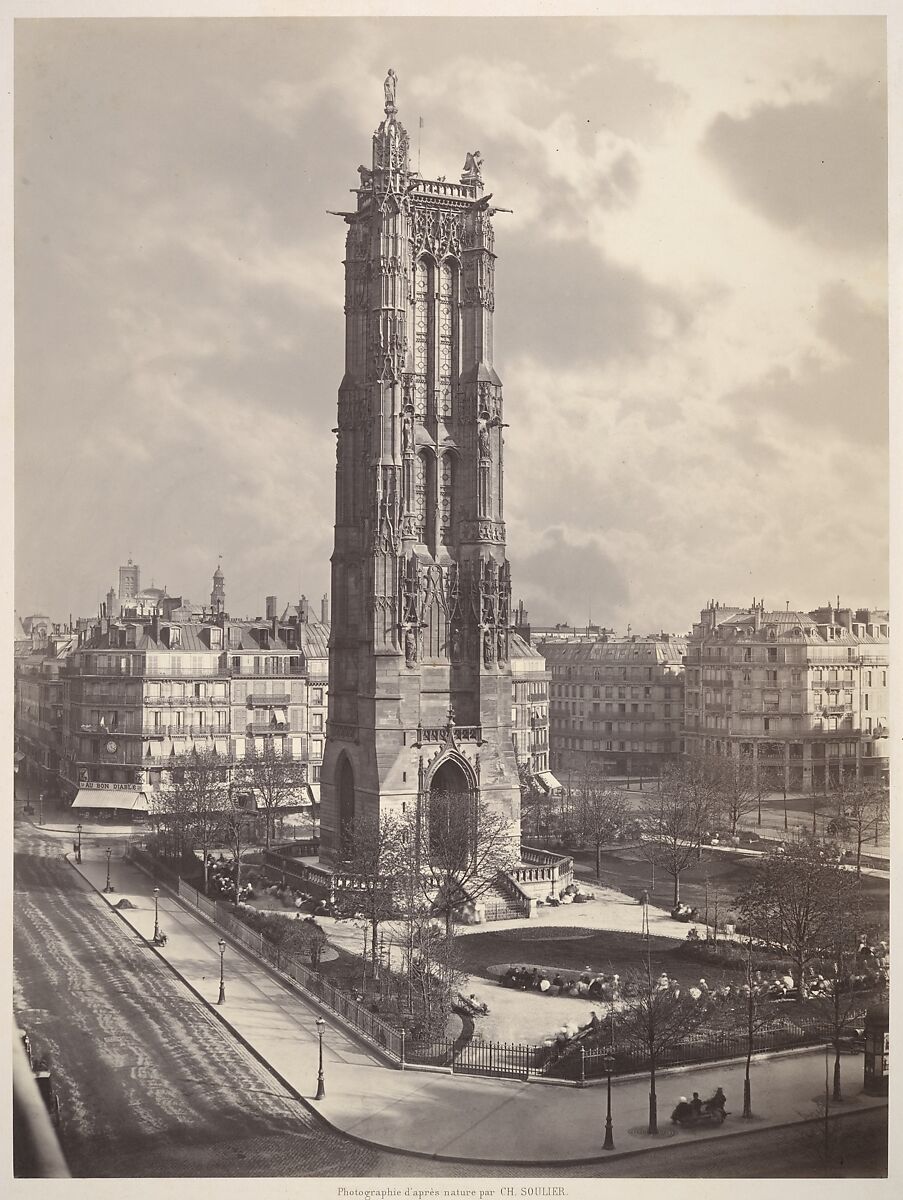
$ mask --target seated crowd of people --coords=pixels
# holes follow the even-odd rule
[[[560,972],[545,971],[538,968],[515,966],[508,969],[500,981],[501,986],[527,991],[534,990],[543,994],[575,996],[588,999],[615,1000],[620,998],[620,975],[591,974],[589,968],[580,976],[565,975]]]
[[[578,883],[572,883],[562,890],[557,897],[551,894],[544,899],[541,903],[554,907],[564,904],[588,902],[595,899],[595,893],[581,889]]]
[[[207,867],[208,889],[213,891],[216,895],[231,901],[245,901],[254,897],[254,890],[250,883],[241,884],[240,894],[236,897],[236,872],[234,859],[228,859],[222,853],[216,858],[211,854],[207,854]]]
[[[326,915],[329,911],[330,905],[323,899],[316,899],[301,889],[291,886],[287,883],[277,883],[263,887],[263,894],[279,900],[284,906],[301,910],[306,906],[311,908],[316,915]]]
[[[673,919],[685,922],[698,920],[700,915],[698,910],[682,903],[679,903],[670,910],[670,914]]]

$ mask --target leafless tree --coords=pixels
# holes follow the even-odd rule
[[[396,894],[400,889],[406,851],[404,843],[405,828],[400,819],[391,813],[383,813],[378,816],[362,815],[355,820],[352,835],[343,841],[349,848],[338,864],[341,871],[352,877],[350,900],[367,921],[370,928],[370,956],[374,978],[378,972],[378,932],[380,924],[398,912]]]
[[[834,820],[834,831],[836,835],[855,843],[856,851],[856,872],[858,877],[861,873],[861,861],[863,846],[871,835],[877,838],[881,829],[886,826],[889,810],[889,799],[887,790],[879,783],[854,780],[841,775],[834,793],[837,814]]]
[[[834,1055],[833,1078],[833,1101],[842,1100],[840,1066],[843,1041],[852,1022],[861,1013],[865,1003],[867,989],[864,977],[857,972],[857,953],[859,920],[859,891],[857,887],[843,902],[836,905],[830,915],[826,942],[823,948],[824,959],[819,963],[822,984],[811,1000],[812,1006],[825,1018],[830,1029]]]
[[[753,766],[742,758],[720,757],[709,761],[707,768],[712,778],[714,815],[727,826],[732,837],[736,835],[738,826],[746,816],[755,811],[760,804]]]
[[[734,1008],[738,1023],[743,1025],[746,1035],[746,1056],[744,1082],[743,1117],[749,1119],[753,1117],[751,1091],[751,1062],[755,1047],[755,1039],[772,1021],[773,1017],[768,1007],[768,997],[754,972],[754,933],[750,931],[747,938],[747,951],[744,969],[745,973],[744,983],[737,993]]]
[[[584,782],[578,811],[580,832],[583,839],[593,846],[595,854],[595,873],[597,880],[601,878],[601,851],[603,846],[617,839],[629,817],[629,810],[621,790],[610,783],[596,770],[588,768]]]
[[[427,812],[421,816],[415,813],[406,814],[409,833],[408,842],[413,851],[413,860],[421,886],[429,894],[433,913],[445,916],[446,936],[450,936],[454,910],[465,901],[476,901],[492,887],[500,873],[512,870],[519,860],[515,826],[505,815],[495,809],[479,794],[436,789],[430,792]]]
[[[234,783],[237,788],[248,793],[254,797],[258,810],[264,812],[266,824],[265,847],[269,848],[275,822],[279,812],[289,806],[298,804],[306,794],[307,774],[307,764],[299,759],[283,754],[275,754],[271,740],[267,738],[267,745],[262,753],[252,748],[236,771]]]
[[[762,856],[754,868],[749,883],[736,897],[736,907],[747,927],[754,929],[776,949],[789,955],[794,965],[794,978],[802,1000],[807,996],[806,969],[831,942],[838,906],[852,907],[859,893],[856,876],[836,863],[828,849],[813,840],[788,845],[785,850],[775,849]]]
[[[647,953],[645,965],[627,974],[622,984],[624,1000],[618,1019],[619,1039],[643,1052],[646,1057],[650,1080],[648,1124],[648,1134],[658,1133],[656,1074],[663,1055],[704,1024],[707,1014],[704,1001],[692,999],[689,993],[661,986],[653,975],[650,957]]]
[[[169,779],[160,802],[171,805],[172,812],[178,814],[186,835],[201,853],[203,861],[204,889],[208,883],[208,868],[207,859],[221,826],[222,816],[229,800],[228,768],[221,757],[213,751],[193,750],[172,760],[168,769]]]
[[[527,763],[519,761],[518,767],[521,802],[521,819],[523,832],[539,839],[544,824],[547,838],[548,836],[550,806],[546,794],[537,782]]]
[[[675,906],[680,902],[680,876],[700,855],[702,838],[711,822],[715,791],[710,766],[706,760],[689,758],[666,768],[662,775],[660,791],[650,794],[641,814],[644,854],[673,879],[673,902]]]
[[[231,850],[235,866],[234,877],[234,904],[238,904],[241,897],[241,878],[242,856],[253,845],[251,815],[241,795],[233,789],[228,790],[220,817],[219,833],[226,846]]]

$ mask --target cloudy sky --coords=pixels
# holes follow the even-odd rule
[[[497,216],[496,365],[506,387],[506,518],[515,589],[537,622],[595,620],[617,628],[686,630],[707,598],[808,607],[834,596],[859,604],[887,604],[886,81],[884,23],[879,18],[726,18],[19,21],[16,39],[16,606],[19,613],[90,614],[130,553],[142,566],[142,580],[203,601],[221,553],[232,613],[262,613],[265,595],[318,597],[328,586],[332,538],[335,404],[343,367],[343,223],[325,210],[346,208],[382,113],[384,72],[397,70],[399,115],[415,139],[422,115],[421,172],[458,178],[466,150],[481,149],[488,191],[514,213]]]

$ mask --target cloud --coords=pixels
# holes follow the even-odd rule
[[[223,553],[230,610],[259,612],[265,593],[318,595],[327,584],[332,536],[335,404],[343,367],[343,224],[324,210],[347,208],[383,106],[382,81],[389,62],[399,72],[399,110],[426,175],[458,176],[466,150],[481,147],[493,202],[516,210],[496,216],[495,359],[506,393],[506,515],[515,580],[539,620],[581,619],[591,590],[596,618],[616,627],[685,629],[704,597],[778,593],[804,603],[810,587],[853,595],[861,578],[877,601],[886,564],[886,271],[873,210],[883,203],[881,96],[861,83],[884,71],[881,22],[786,20],[380,20],[26,21],[17,27],[17,446],[17,604],[53,612],[86,612],[130,551],[147,573],[194,597],[206,596],[217,554]],[[824,554],[824,490],[838,518],[830,555]],[[821,139],[831,149],[823,174],[804,154]],[[793,179],[767,178],[776,161]]]
[[[725,398],[737,415],[751,413],[762,424],[804,427],[812,441],[824,442],[826,433],[880,448],[886,445],[888,433],[888,332],[886,315],[863,302],[847,282],[835,282],[820,291],[815,326],[825,348],[820,352],[806,349],[794,362],[778,364]]]
[[[557,619],[581,623],[591,608],[594,612],[623,608],[629,597],[628,584],[620,569],[594,539],[571,541],[563,529],[554,527],[545,530],[540,546],[532,553],[515,559],[515,591],[524,595],[528,606],[537,609],[534,616],[541,621],[551,613],[563,614]]]
[[[646,358],[654,355],[663,342],[686,333],[693,316],[688,302],[673,291],[647,282],[640,273],[611,261],[581,240],[551,241],[520,233],[504,237],[504,256],[500,261],[496,277],[498,337],[508,351],[532,353],[569,366],[622,358]]]
[[[722,111],[710,124],[703,147],[728,178],[739,196],[771,221],[788,230],[801,232],[821,244],[847,247],[884,245],[887,234],[886,191],[887,151],[886,90],[881,80],[863,80],[838,86],[824,102],[760,104],[746,117],[736,117]]]

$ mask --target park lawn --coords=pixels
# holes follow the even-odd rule
[[[631,971],[643,969],[646,963],[646,940],[637,934],[563,927],[541,929],[511,929],[502,931],[469,934],[458,939],[457,947],[462,969],[471,974],[488,978],[498,978],[499,971],[490,969],[510,964],[520,964],[580,976],[589,968],[590,975],[618,973],[622,978]],[[653,973],[656,978],[663,970],[683,987],[690,987],[703,976],[711,987],[742,983],[743,969],[741,964],[717,964],[694,961],[684,943],[670,939],[649,937],[649,952]]]

